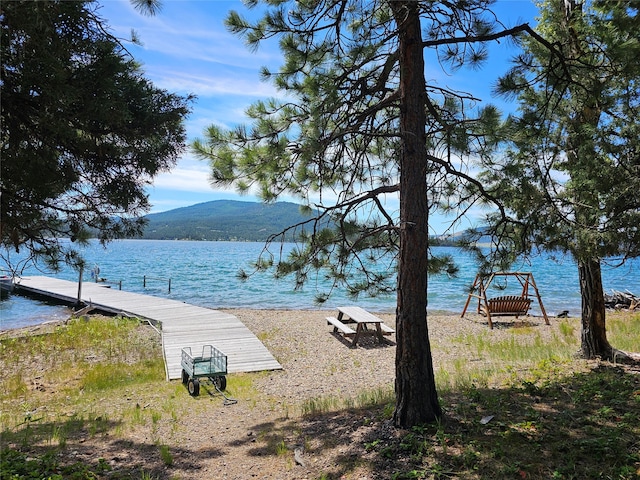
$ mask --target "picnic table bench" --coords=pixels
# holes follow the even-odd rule
[[[349,306],[347,307],[338,307],[338,314],[337,318],[332,316],[326,317],[327,323],[333,326],[334,333],[340,333],[346,338],[351,338],[351,347],[355,348],[362,334],[368,330],[368,326],[375,326],[375,333],[380,343],[384,343],[384,336],[394,334],[395,330],[386,324],[378,317],[365,310],[360,307]],[[355,330],[351,327],[355,325]]]
[[[334,332],[338,332],[338,331],[342,332],[346,336],[352,336],[356,334],[356,331],[341,321],[334,317],[331,316],[326,318],[328,324],[332,324],[334,327]]]
[[[502,296],[488,299],[486,304],[480,304],[480,313],[487,317],[490,328],[493,328],[491,317],[500,316],[514,316],[517,318],[521,315],[526,315],[530,307],[532,300],[526,297],[514,296]]]

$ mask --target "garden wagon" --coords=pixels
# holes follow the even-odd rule
[[[193,357],[190,346],[182,348],[181,367],[182,365],[182,382],[186,385],[190,395],[195,396],[199,396],[200,386],[200,379],[205,378],[212,382],[216,389],[221,392],[226,389],[227,357],[221,351],[210,345],[203,345],[202,354],[200,357]]]

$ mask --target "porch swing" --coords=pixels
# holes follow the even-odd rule
[[[530,297],[529,288],[531,286],[537,299],[542,314],[546,324],[550,325],[549,320],[544,307],[532,273],[528,272],[497,272],[489,274],[477,274],[461,315],[463,318],[473,297],[478,300],[477,313],[487,317],[489,326],[492,330],[493,326],[492,317],[505,316],[512,316],[516,318],[527,314],[530,308],[532,301]],[[507,295],[487,299],[487,290],[493,283],[497,284],[500,279],[504,279],[504,286],[499,288],[505,289],[507,284],[508,279],[513,277],[518,281],[522,288],[521,295]]]

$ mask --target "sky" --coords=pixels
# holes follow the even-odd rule
[[[192,106],[192,112],[185,122],[188,142],[203,137],[204,130],[211,125],[230,128],[248,121],[243,112],[257,100],[281,96],[273,86],[260,80],[259,71],[264,65],[275,71],[284,61],[275,41],[260,45],[256,51],[249,50],[240,38],[227,31],[223,22],[231,9],[250,17],[257,14],[248,10],[240,0],[163,0],[161,12],[154,16],[141,15],[128,0],[99,0],[99,13],[113,34],[122,39],[129,39],[134,29],[141,42],[141,46],[125,43],[129,51],[142,66],[145,76],[156,86],[181,95],[193,94],[197,97]],[[209,170],[207,162],[198,159],[187,149],[173,169],[156,177],[148,191],[152,205],[151,214],[214,200],[226,199],[257,201],[256,197],[249,195],[240,196],[231,189],[212,187],[208,180]],[[511,108],[490,97],[491,85],[499,74],[508,68],[508,58],[516,52],[506,40],[493,47],[490,62],[481,70],[460,71],[455,76],[443,74],[438,67],[429,71],[427,78],[436,78],[450,85],[479,94],[483,102],[496,103],[504,110]],[[498,0],[495,11],[508,28],[528,20],[532,25],[537,12],[532,0]],[[436,233],[441,233],[448,223],[445,218],[432,221]],[[284,201],[298,201],[293,198],[283,197]]]

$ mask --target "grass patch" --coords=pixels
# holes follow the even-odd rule
[[[93,435],[105,429],[106,411],[119,402],[109,397],[118,397],[125,388],[143,388],[147,384],[165,385],[161,348],[157,334],[149,334],[148,328],[135,319],[98,316],[88,320],[77,319],[55,327],[49,334],[0,339],[0,368],[13,373],[0,379],[0,399],[2,403],[0,426],[2,446],[15,440],[22,444],[41,443],[63,447],[71,436]],[[95,413],[94,408],[102,409],[101,413]]]
[[[558,327],[558,334],[554,334],[548,341],[530,327],[513,327],[507,339],[495,340],[488,331],[477,335],[461,335],[452,339],[453,350],[458,354],[447,365],[438,365],[435,373],[437,386],[442,392],[479,387],[499,386],[512,381],[513,372],[531,368],[540,363],[562,364],[572,361],[579,346],[579,339],[576,334],[575,322],[562,321]]]
[[[174,460],[169,448],[167,445],[161,444],[163,445],[159,445],[159,449],[160,457],[165,465],[169,466],[173,465]]]
[[[316,397],[304,400],[300,406],[301,415],[311,416],[315,416],[338,411],[345,409],[351,410],[355,410],[382,405],[386,407],[383,414],[386,418],[390,418],[393,411],[393,404],[395,401],[395,394],[392,388],[376,388],[378,389],[368,390],[361,392],[354,398],[349,397],[345,398],[334,396],[328,396]]]
[[[340,398],[333,396],[323,396],[307,399],[302,403],[301,408],[303,415],[307,415],[314,416],[338,410],[343,406],[342,400]]]
[[[354,398],[345,398],[333,396],[324,396],[311,398],[303,401],[300,408],[302,415],[315,416],[344,409],[359,409],[381,405],[385,405],[392,404],[395,400],[395,395],[392,389],[380,388],[361,392]]]
[[[142,383],[163,381],[165,377],[164,368],[164,363],[162,358],[146,359],[139,363],[129,365],[116,362],[117,363],[98,364],[88,367],[84,372],[81,379],[81,389],[87,392],[98,392],[104,390],[123,388],[128,386]]]
[[[255,380],[266,376],[266,372],[258,372],[249,374],[245,373],[239,373],[227,377],[227,384],[225,394],[230,397],[246,402],[253,406],[259,401],[259,393],[254,384]]]
[[[175,451],[180,452],[178,436],[190,425],[183,423],[186,416],[209,415],[207,398],[217,401],[206,389],[199,399],[190,398],[181,382],[166,382],[160,337],[149,326],[135,319],[97,316],[87,320],[79,319],[63,325],[49,327],[46,334],[0,338],[0,367],[12,373],[0,379],[0,478],[94,479],[107,477],[116,479],[163,478],[163,469],[174,465]],[[151,470],[142,465],[105,462],[88,446],[88,457],[81,462],[74,462],[74,452],[85,450],[93,438],[100,444],[115,444],[120,454],[136,457],[143,456],[153,466]],[[258,397],[253,381],[261,375],[238,374],[227,377],[227,394],[257,403]],[[131,442],[132,433],[145,440]]]
[[[577,338],[573,333],[573,326],[563,321],[564,326],[559,329],[563,333],[561,337],[556,336],[550,341],[545,341],[540,334],[532,333],[530,328],[513,328],[508,339],[496,341],[491,338],[489,331],[478,335],[464,335],[454,340],[465,347],[479,360],[484,360],[514,363],[524,361],[528,362],[551,358],[571,358],[579,344]]]
[[[606,324],[607,330],[607,336],[611,344],[616,348],[623,351],[636,352],[640,349],[640,314],[633,315],[616,313],[607,316]]]

